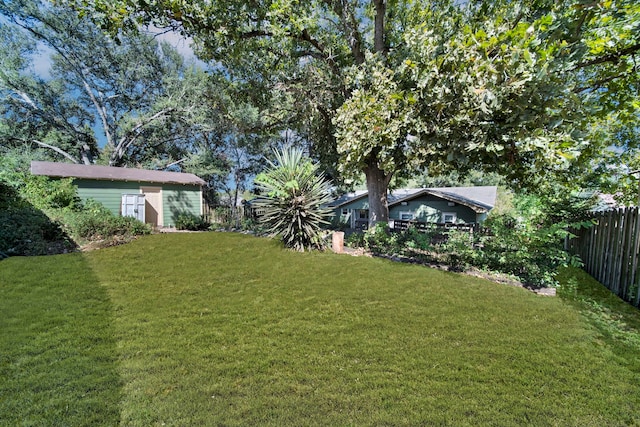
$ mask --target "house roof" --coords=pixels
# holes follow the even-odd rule
[[[494,207],[497,195],[497,187],[493,186],[478,186],[474,187],[451,187],[429,188],[405,189],[399,189],[391,191],[387,196],[388,206],[390,207],[400,203],[414,199],[424,195],[432,195],[453,202],[467,206],[476,212],[481,213],[489,211]],[[348,193],[340,197],[330,204],[331,207],[337,208],[361,198],[367,197],[368,191],[357,191],[352,193]]]
[[[35,175],[41,175],[53,177],[74,178],[114,181],[128,181],[191,185],[206,185],[205,181],[193,174],[129,168],[62,163],[34,161],[31,164],[31,173]]]
[[[352,202],[356,200],[368,196],[368,192],[365,190],[358,190],[354,192],[347,193],[341,196],[328,204],[329,207],[336,208],[348,203]]]

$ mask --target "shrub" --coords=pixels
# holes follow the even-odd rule
[[[365,237],[364,233],[360,232],[354,232],[346,237],[345,242],[346,246],[351,247],[358,248],[365,247]]]
[[[364,234],[365,247],[375,254],[386,254],[393,255],[399,248],[397,236],[396,234],[390,232],[388,225],[385,223],[378,223],[373,227],[369,228]]]
[[[67,236],[59,222],[52,220],[40,210],[34,207],[20,196],[17,191],[8,185],[0,182],[0,234],[0,258],[7,256],[26,256],[43,255],[71,250],[75,248],[74,242]]]
[[[467,231],[452,229],[447,231],[446,235],[446,239],[440,246],[441,250],[446,256],[446,261],[451,270],[462,271],[475,261],[473,235]]]
[[[26,175],[24,186],[20,188],[21,195],[36,208],[44,210],[52,208],[76,208],[81,204],[77,192],[77,187],[72,183],[72,179],[51,179],[41,176]]]
[[[270,232],[281,236],[285,246],[300,251],[323,247],[324,243],[321,237],[322,225],[329,222],[325,219],[330,214],[330,210],[321,206],[331,201],[331,189],[330,184],[318,171],[318,166],[311,162],[309,158],[304,158],[301,150],[292,148],[288,150],[275,151],[276,163],[270,162],[267,170],[256,177],[255,182],[262,195],[256,201],[255,206],[264,211],[259,220],[267,225]]]
[[[567,263],[569,258],[563,247],[563,239],[566,234],[567,225],[562,223],[550,224],[540,223],[533,225],[530,219],[524,220],[509,214],[504,214],[490,217],[485,224],[491,231],[477,237],[482,249],[474,254],[472,263],[478,267],[515,275],[527,284],[538,286],[556,286],[556,281],[554,277],[558,267]]]
[[[210,225],[205,219],[204,217],[196,215],[186,212],[177,215],[176,220],[176,228],[180,230],[201,231],[209,229]]]
[[[125,217],[115,215],[101,204],[94,200],[88,200],[81,210],[75,211],[68,210],[63,213],[64,221],[70,232],[73,236],[80,239],[93,240],[106,239],[114,236],[131,237],[138,235],[149,234],[151,230],[149,226],[132,217]]]

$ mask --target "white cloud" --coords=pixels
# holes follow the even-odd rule
[[[167,31],[150,25],[146,30],[149,34],[153,35],[158,41],[165,41],[175,48],[185,59],[196,59],[195,55],[191,47],[192,41],[190,38],[186,38],[179,34],[173,31]]]

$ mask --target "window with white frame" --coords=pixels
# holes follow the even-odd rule
[[[342,208],[341,213],[344,216],[348,215],[349,212],[347,208]]]
[[[414,213],[409,211],[403,211],[399,212],[399,219],[402,220],[413,220],[414,218]]]
[[[454,212],[443,212],[442,215],[442,222],[445,223],[455,223],[457,220],[457,214]]]

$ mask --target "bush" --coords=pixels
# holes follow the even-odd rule
[[[269,162],[269,168],[255,179],[258,189],[262,195],[255,201],[255,206],[264,212],[258,219],[268,226],[270,232],[281,236],[285,246],[300,251],[323,248],[324,244],[322,237],[322,225],[328,223],[325,218],[329,216],[330,210],[321,206],[331,201],[331,185],[319,173],[318,166],[303,156],[302,151],[298,149],[275,151],[276,163]]]
[[[152,231],[149,226],[132,217],[125,217],[115,215],[101,204],[94,200],[88,200],[85,204],[82,209],[75,211],[66,210],[63,214],[65,224],[73,236],[80,239],[91,240],[95,240],[106,239],[114,236],[129,237],[140,235],[148,234]]]
[[[77,188],[73,183],[72,179],[61,179],[53,180],[43,176],[26,175],[25,180],[25,185],[19,188],[23,197],[36,208],[43,210],[50,209],[67,208],[76,209],[81,203],[77,193]]]
[[[202,231],[209,229],[210,225],[205,219],[204,217],[196,215],[186,212],[177,215],[176,220],[176,228],[179,230]]]
[[[365,237],[364,233],[360,232],[354,232],[346,237],[345,242],[346,246],[354,248],[360,248],[365,247]]]
[[[378,255],[385,254],[392,255],[402,250],[397,234],[391,233],[387,224],[385,223],[378,223],[373,227],[369,228],[364,234],[365,247],[373,253]]]
[[[538,286],[556,286],[556,281],[554,277],[558,267],[566,264],[569,258],[563,247],[563,239],[566,234],[566,224],[560,223],[547,225],[541,222],[534,227],[530,221],[525,221],[508,214],[492,216],[485,224],[491,231],[477,238],[482,250],[475,252],[472,262],[477,267],[498,271],[514,275],[527,284]]]
[[[434,229],[425,232],[410,228],[400,233],[389,232],[386,224],[380,223],[366,232],[354,234],[348,238],[348,245],[364,247],[377,255],[403,255],[427,263],[443,263],[449,266],[449,270],[462,271],[472,266],[483,269],[514,275],[527,284],[538,286],[554,286],[556,282],[554,276],[557,267],[566,263],[567,256],[562,247],[562,238],[565,232],[561,224],[542,227],[529,228],[519,223],[517,219],[510,215],[498,215],[486,223],[491,231],[472,234],[466,231]]]
[[[51,219],[41,211],[34,207],[20,196],[17,191],[8,185],[0,182],[0,225],[0,258],[7,256],[28,256],[43,255],[73,250],[76,246],[64,231],[60,223]]]

